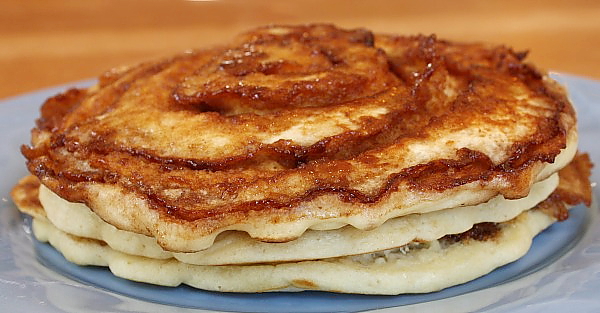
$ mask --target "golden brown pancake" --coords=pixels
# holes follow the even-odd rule
[[[327,25],[261,27],[248,32],[219,47],[198,50],[104,74],[96,86],[86,89],[73,89],[47,100],[32,134],[32,145],[22,147],[30,171],[50,190],[67,201],[86,204],[98,217],[119,229],[156,238],[162,249],[175,252],[193,252],[209,248],[218,234],[228,230],[245,231],[253,238],[267,242],[285,242],[300,237],[307,229],[326,230],[350,225],[365,230],[376,228],[390,218],[483,203],[498,195],[511,199],[526,197],[533,183],[546,178],[570,162],[577,148],[576,115],[563,90],[545,75],[524,62],[525,54],[500,46],[448,42],[432,36],[398,36],[372,33],[364,29],[346,30]]]

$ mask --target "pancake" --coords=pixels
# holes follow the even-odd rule
[[[310,260],[360,254],[400,247],[414,241],[428,241],[435,240],[449,234],[461,233],[482,222],[504,222],[512,219],[546,199],[555,189],[558,183],[558,173],[532,186],[530,194],[525,198],[509,200],[499,196],[483,204],[443,210],[422,214],[413,214],[389,220],[375,229],[366,231],[349,226],[334,230],[323,231],[309,230],[300,237],[289,242],[276,244],[263,242],[250,238],[246,233],[230,231],[220,234],[212,246],[204,250],[192,253],[173,253],[162,249],[154,238],[118,229],[102,220],[83,204],[69,203],[42,186],[39,193],[39,197],[48,218],[56,228],[71,235],[103,241],[112,249],[128,254],[160,259],[175,258],[188,264],[211,265],[236,264]]]
[[[589,156],[577,153],[578,137],[575,111],[562,87],[524,60],[527,54],[502,46],[444,41],[432,36],[402,36],[374,33],[364,29],[340,29],[330,24],[260,27],[240,35],[220,46],[188,51],[172,57],[108,71],[89,89],[70,89],[44,102],[29,145],[21,147],[30,173],[13,188],[12,197],[21,211],[32,216],[35,238],[49,242],[70,261],[82,265],[108,266],[115,275],[133,280],[168,286],[184,284],[205,290],[247,292],[307,289],[349,293],[393,294],[435,291],[476,278],[525,255],[536,235],[555,222],[568,218],[568,206],[591,203]]]
[[[200,289],[227,292],[263,292],[294,288],[290,290],[321,290],[342,293],[381,294],[422,293],[435,291],[471,280],[488,273],[495,268],[512,261],[525,254],[534,236],[555,220],[540,212],[525,212],[517,219],[502,226],[497,240],[479,241],[475,240],[443,247],[438,240],[413,249],[405,255],[401,250],[387,252],[381,256],[366,255],[361,258],[344,257],[340,259],[271,264],[208,266],[186,264],[173,259],[161,260],[126,254],[112,249],[102,242],[67,234],[54,227],[51,223],[36,219],[33,224],[36,237],[41,241],[48,241],[62,253],[70,262],[85,265],[108,266],[114,275],[131,280],[166,286],[177,286],[183,283]],[[352,283],[360,280],[360,284]]]
[[[166,286],[176,286],[183,284],[202,289],[226,292],[250,292],[320,290],[345,293],[378,294],[422,293],[435,291],[472,280],[488,273],[498,267],[516,260],[527,252],[535,236],[556,221],[565,219],[568,215],[567,206],[580,202],[589,203],[591,192],[588,178],[590,163],[586,156],[580,156],[566,168],[561,171],[561,179],[559,187],[543,201],[512,219],[501,223],[480,223],[463,233],[447,235],[431,241],[413,241],[398,248],[357,255],[304,261],[212,266],[188,264],[174,258],[158,259],[128,254],[113,249],[103,241],[76,236],[59,230],[46,218],[34,217],[33,226],[34,234],[38,240],[52,243],[69,261],[82,265],[106,266],[117,276],[131,280]],[[574,191],[574,187],[583,187]]]
[[[258,241],[285,242],[298,238],[308,230],[332,230],[348,225],[363,230],[374,229],[391,218],[483,203],[499,195],[511,200],[527,196],[533,183],[548,177],[571,161],[577,147],[576,115],[562,88],[524,61],[525,55],[502,46],[454,43],[427,36],[406,37],[372,33],[363,29],[348,30],[319,25],[261,27],[242,34],[223,46],[191,51],[165,59],[105,73],[94,88],[70,90],[50,99],[43,106],[30,145],[22,148],[29,170],[50,190],[69,202],[83,203],[104,221],[119,229],[155,238],[163,249],[174,252],[197,252],[210,247],[221,232],[242,231]]]

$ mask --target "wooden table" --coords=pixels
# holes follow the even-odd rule
[[[254,26],[271,23],[331,22],[346,27],[366,27],[376,31],[408,34],[435,33],[441,38],[456,40],[481,41],[506,44],[518,50],[530,50],[530,60],[542,68],[600,79],[600,1],[541,1],[417,0],[409,1],[375,0],[362,1],[334,0],[275,1],[265,0],[194,1],[172,0],[47,0],[43,1],[23,0],[3,0],[0,14],[0,99],[45,87],[93,77],[114,66],[150,59],[191,48],[215,44],[224,41],[236,33]]]

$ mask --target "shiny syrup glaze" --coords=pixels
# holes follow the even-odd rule
[[[98,87],[88,90],[71,90],[49,99],[44,105],[34,133],[34,145],[21,148],[30,170],[55,192],[69,201],[89,203],[88,195],[82,191],[85,183],[115,184],[147,201],[166,218],[175,221],[219,220],[230,215],[225,223],[237,223],[252,214],[271,214],[274,222],[300,219],[311,214],[295,210],[300,204],[323,195],[335,195],[345,203],[376,204],[405,183],[414,191],[443,191],[477,181],[487,182],[497,176],[510,181],[510,186],[499,192],[508,197],[521,197],[528,191],[533,163],[551,162],[566,145],[567,126],[561,120],[561,115],[574,116],[573,109],[560,89],[543,81],[540,73],[523,61],[525,54],[503,47],[489,47],[477,44],[455,44],[429,36],[402,37],[373,34],[365,30],[341,30],[329,25],[292,26],[286,34],[273,34],[268,27],[243,34],[226,46],[187,53],[155,63],[145,63],[122,71],[110,72],[102,76]],[[184,116],[202,115],[208,123],[243,127],[248,125],[261,132],[276,131],[280,121],[304,114],[312,109],[333,109],[376,103],[385,104],[391,111],[379,118],[363,118],[359,130],[348,130],[306,146],[286,140],[264,143],[250,142],[230,154],[218,152],[207,158],[181,157],[120,143],[117,129],[96,127],[97,117],[118,110],[123,97],[132,97],[131,90],[164,95],[163,102],[147,105],[168,112],[179,112]],[[510,116],[512,107],[503,107],[502,96],[514,81],[553,106],[549,116],[538,120],[534,134],[525,141],[515,142],[509,150],[509,158],[497,165],[484,153],[464,148],[457,150],[455,157],[438,159],[405,168],[387,176],[378,186],[365,191],[355,187],[348,177],[354,171],[350,161],[373,165],[374,172],[381,164],[374,152],[407,139],[436,136],[431,130],[447,124],[457,129],[482,122],[473,118],[503,109]],[[273,192],[258,200],[220,204],[235,199],[240,192],[258,186],[283,184],[290,175],[308,178],[307,188],[289,193]],[[443,97],[441,80],[449,75],[458,79],[457,96],[447,102],[431,100]],[[186,190],[176,199],[166,197],[160,192],[171,187]],[[85,159],[93,169],[83,170],[74,164]],[[48,134],[50,139],[37,144],[35,138],[38,133]],[[311,75],[321,75],[318,81],[296,80]],[[337,216],[349,216],[356,212],[340,211]],[[159,84],[143,86],[153,79],[161,80]],[[181,135],[175,131],[172,141],[176,143]],[[122,118],[135,119],[135,114]]]

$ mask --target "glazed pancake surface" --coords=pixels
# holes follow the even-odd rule
[[[163,249],[175,252],[195,252],[210,247],[218,234],[230,230],[246,231],[250,237],[267,242],[286,242],[299,237],[309,229],[326,230],[351,225],[359,229],[370,230],[395,217],[479,204],[500,195],[510,200],[527,196],[532,185],[566,165],[576,152],[577,138],[574,112],[562,89],[523,61],[525,55],[504,47],[453,43],[426,36],[406,37],[374,34],[365,30],[344,30],[328,25],[262,27],[241,35],[221,47],[192,51],[170,58],[105,73],[94,87],[83,90],[72,89],[45,102],[30,145],[22,148],[30,170],[50,190],[67,201],[84,203],[101,219],[119,229],[155,238]]]

